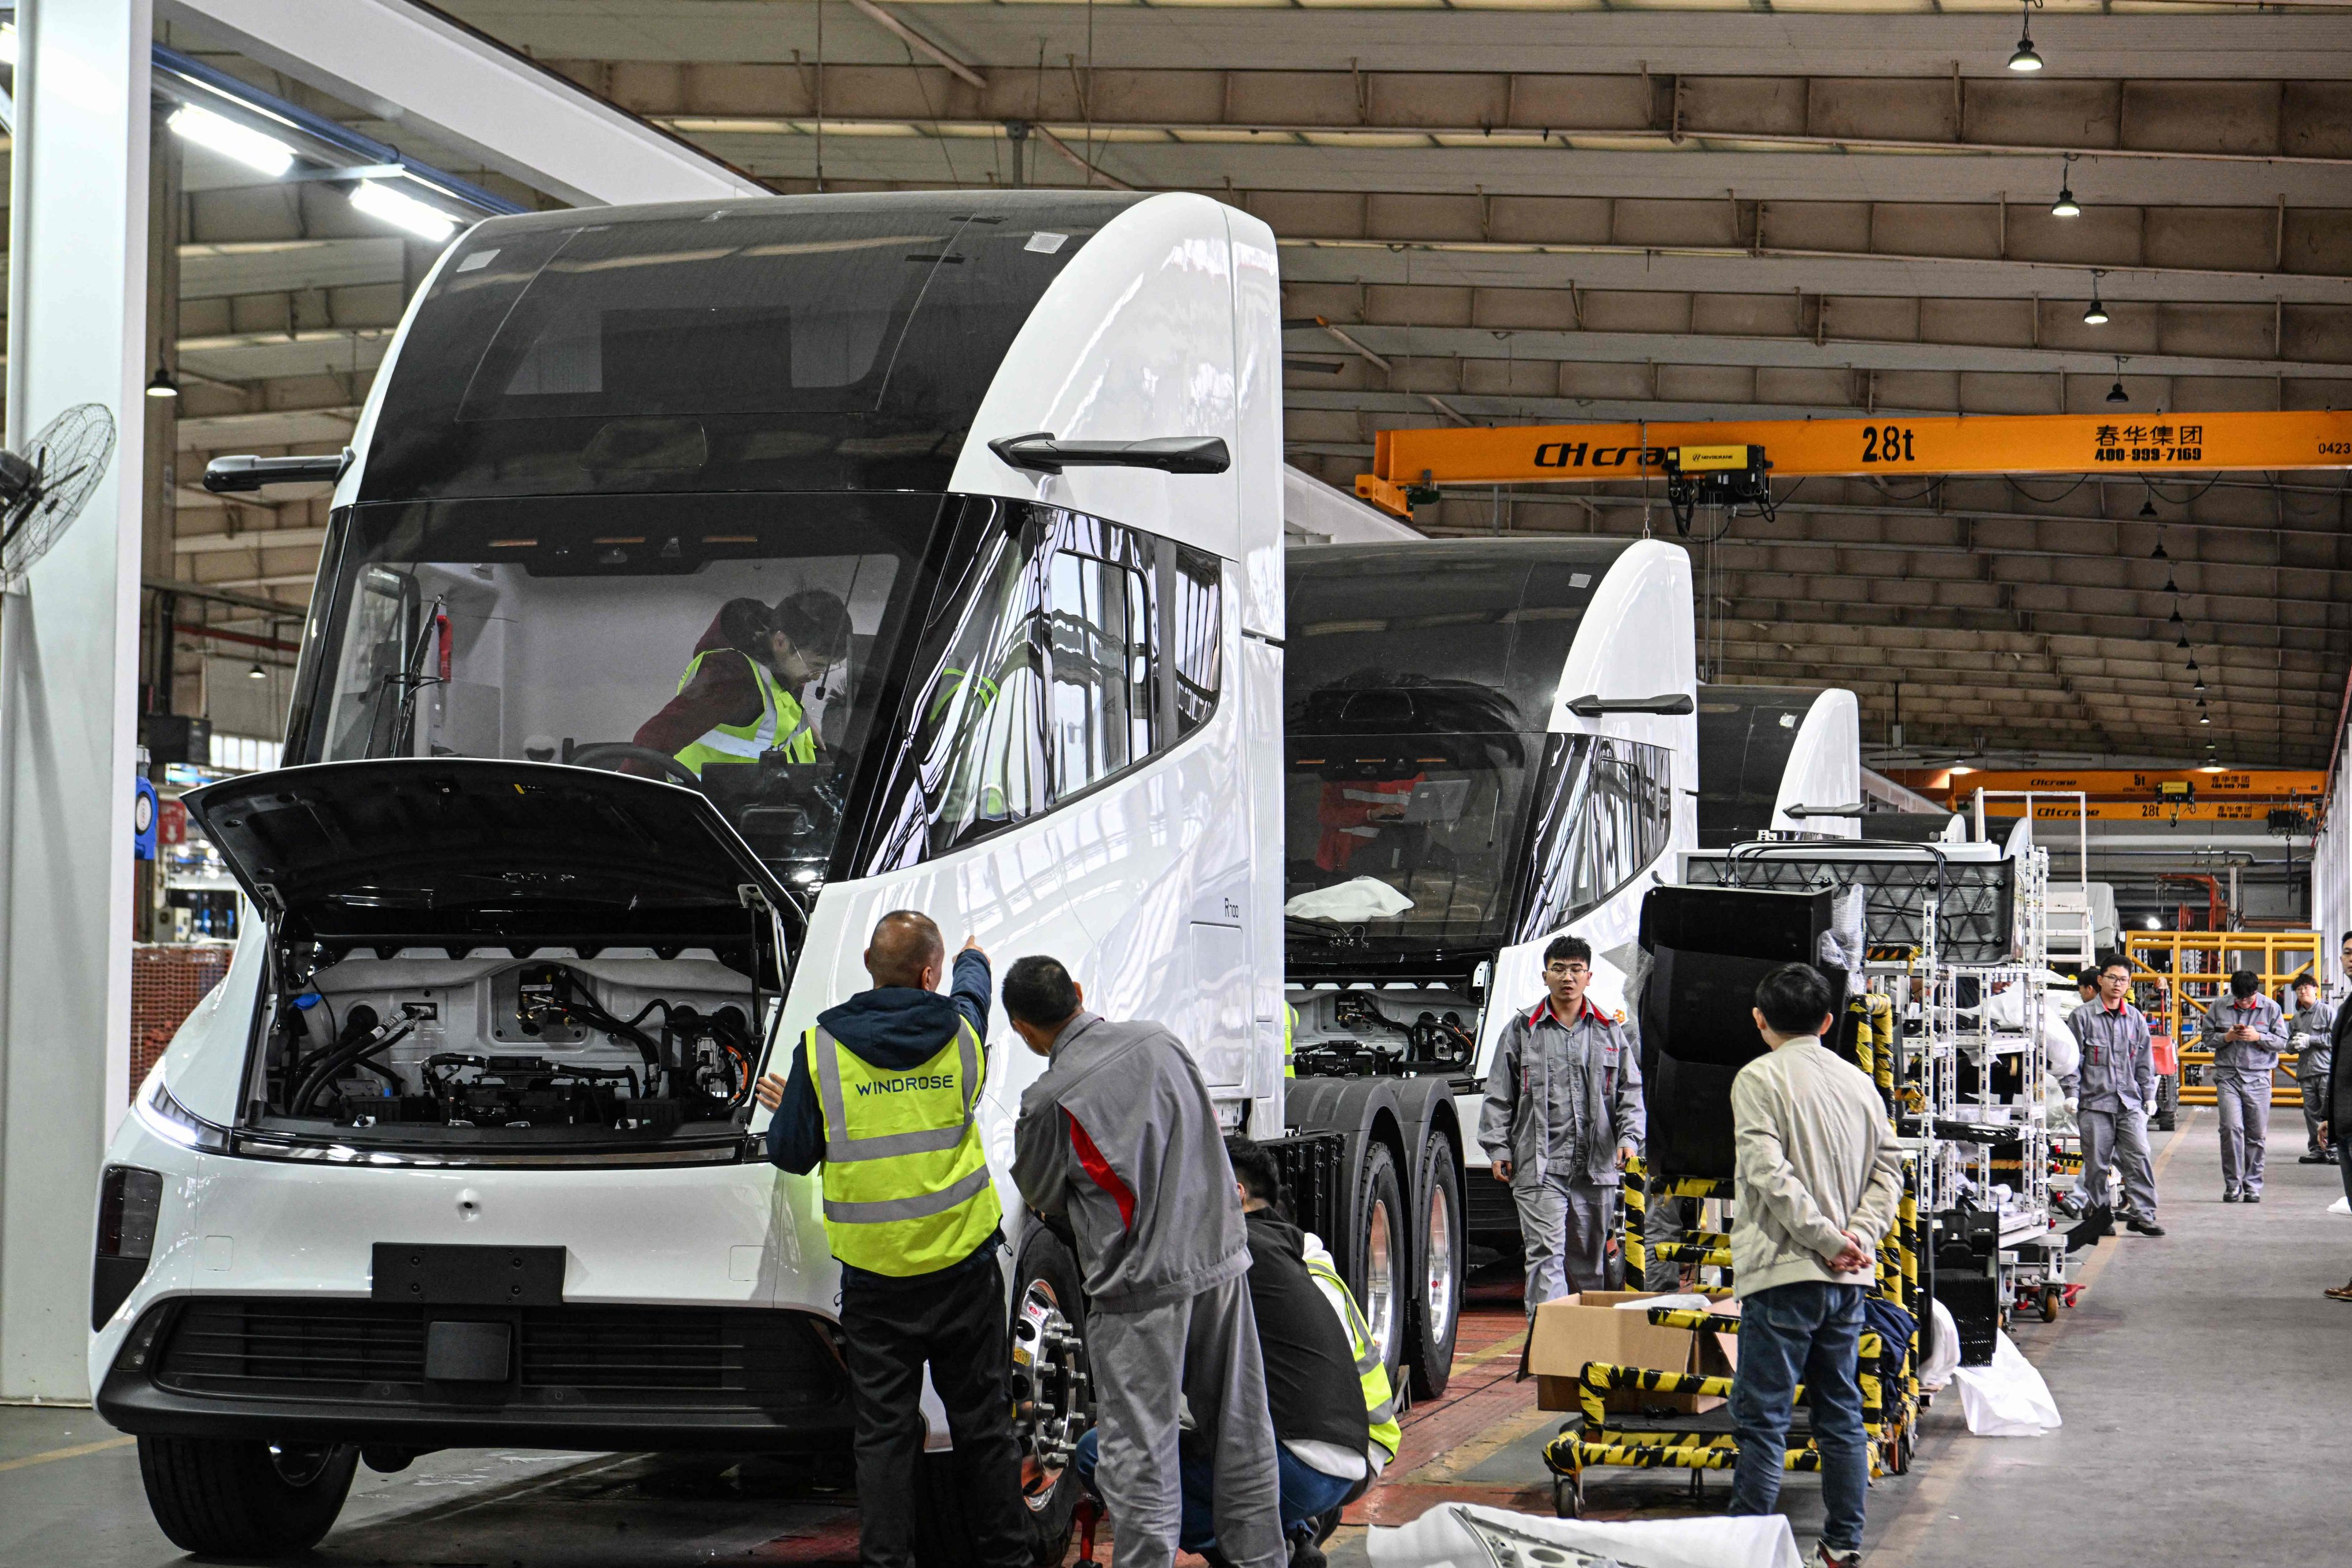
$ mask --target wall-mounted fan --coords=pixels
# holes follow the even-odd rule
[[[0,580],[13,581],[46,554],[84,508],[106,469],[116,447],[116,425],[105,405],[89,402],[67,408],[33,437],[22,454],[0,448]]]

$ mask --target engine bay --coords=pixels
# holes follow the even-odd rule
[[[588,959],[563,948],[519,959],[505,952],[453,958],[439,949],[342,958],[265,1000],[266,1022],[251,1080],[252,1124],[260,1130],[316,1135],[331,1129],[337,1142],[622,1147],[676,1140],[732,1142],[747,1121],[763,1044],[753,1019],[776,1000],[706,949],[661,957],[650,950],[603,949]]]
[[[1298,1018],[1293,1034],[1295,1072],[1300,1077],[1454,1075],[1468,1071],[1475,1059],[1480,1006],[1465,989],[1391,985],[1375,988],[1360,985],[1319,986],[1288,994]]]

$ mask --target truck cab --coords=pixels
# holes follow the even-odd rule
[[[1625,1008],[1642,895],[1696,840],[1696,681],[1688,555],[1654,540],[1432,541],[1294,549],[1290,553],[1285,721],[1284,906],[1288,998],[1296,1013],[1292,1125],[1347,1135],[1354,1194],[1342,1255],[1358,1258],[1367,1314],[1423,1394],[1449,1355],[1466,1240],[1515,1248],[1517,1215],[1476,1139],[1486,1074],[1508,1016],[1539,999],[1542,947],[1570,931],[1594,947],[1594,1001],[1612,1011]]]
[[[230,969],[140,1089],[104,1172],[89,1359],[99,1410],[138,1441],[158,1522],[190,1551],[263,1555],[305,1549],[330,1527],[359,1457],[386,1468],[446,1446],[820,1450],[846,1445],[850,1411],[816,1183],[766,1164],[753,1080],[783,1067],[821,1009],[867,985],[859,957],[878,916],[911,907],[1006,963],[1030,952],[1061,957],[1106,1014],[1160,1018],[1187,1042],[1228,1125],[1281,1131],[1279,840],[1282,571],[1278,309],[1274,237],[1256,219],[1199,196],[1034,192],[784,197],[494,218],[455,241],[420,289],[375,382],[337,485],[281,770],[217,784],[191,801],[255,909]],[[1066,1461],[1084,1422],[1076,1271],[1056,1240],[1027,1226],[1007,1175],[1019,1094],[1042,1068],[995,1013],[980,1118],[1009,1220],[1011,1308],[1023,1336],[1024,1484],[1041,1561],[1059,1561],[1076,1490]]]

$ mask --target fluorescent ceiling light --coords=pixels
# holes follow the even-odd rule
[[[351,195],[352,205],[360,210],[425,239],[437,242],[448,240],[459,226],[454,218],[378,181],[365,180]]]
[[[175,133],[272,178],[282,177],[294,163],[295,150],[282,142],[196,106],[186,104],[174,112],[167,122]]]

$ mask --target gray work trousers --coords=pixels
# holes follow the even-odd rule
[[[2307,1153],[2323,1153],[2318,1142],[2318,1127],[2324,1119],[2320,1113],[2325,1089],[2324,1075],[2315,1073],[2301,1083],[2302,1110],[2306,1127]]]
[[[2259,1195],[2263,1186],[2272,1091],[2272,1073],[2263,1069],[2216,1066],[2212,1070],[2220,1129],[2221,1160],[2225,1192]]]
[[[1525,1253],[1525,1301],[1528,1312],[1543,1302],[1574,1291],[1605,1289],[1605,1252],[1611,1207],[1610,1189],[1551,1173],[1540,1177],[1514,1182],[1513,1193],[1519,1216]]]
[[[1180,1395],[1209,1452],[1214,1455],[1213,1518],[1218,1548],[1239,1568],[1280,1568],[1288,1556],[1278,1512],[1278,1464],[1257,1333],[1245,1279],[1235,1279],[1173,1304],[1131,1312],[1096,1311],[1088,1325],[1089,1349],[1097,1392],[1100,1458],[1096,1475],[1115,1530],[1110,1568],[1171,1568],[1177,1552],[1181,1521]]]
[[[2080,1110],[2076,1118],[2082,1140],[2083,1167],[2078,1188],[2086,1207],[2106,1205],[2109,1163],[2119,1165],[2123,1202],[2116,1206],[2118,1217],[2133,1216],[2153,1222],[2157,1212],[2157,1198],[2147,1132],[2146,1110],[2124,1108],[2112,1110]]]

